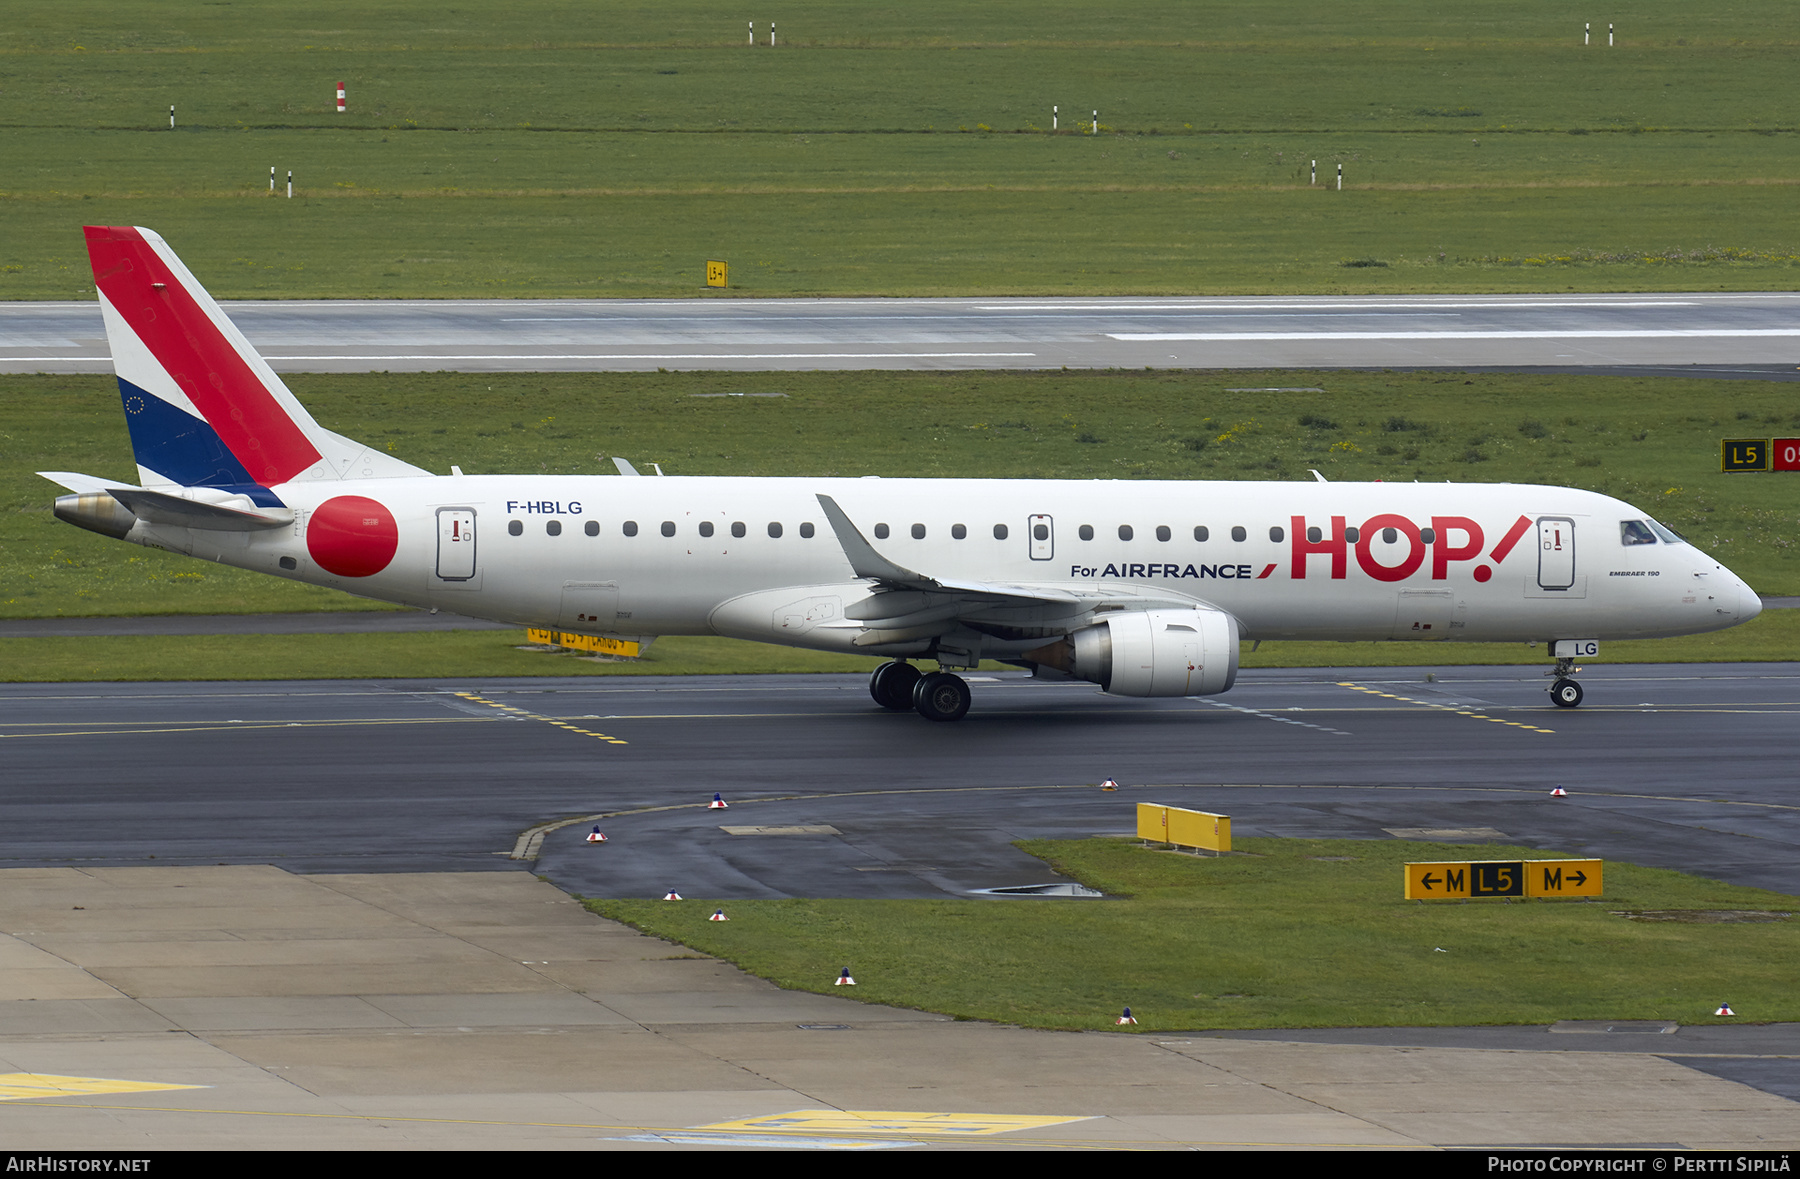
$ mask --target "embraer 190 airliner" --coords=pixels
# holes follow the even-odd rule
[[[72,491],[54,503],[59,519],[111,537],[387,601],[588,636],[716,635],[885,658],[869,684],[880,706],[949,722],[967,713],[971,690],[956,672],[993,659],[1135,697],[1216,695],[1234,685],[1241,639],[1546,642],[1555,705],[1580,704],[1575,660],[1597,656],[1600,641],[1703,633],[1751,620],[1762,604],[1737,576],[1632,505],[1597,493],[1546,486],[1453,484],[570,476],[434,474],[320,427],[159,236],[145,228],[86,228],[87,241],[138,470],[137,486],[69,472],[42,473]]]

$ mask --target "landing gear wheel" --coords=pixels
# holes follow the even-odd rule
[[[913,706],[921,716],[933,721],[957,721],[968,712],[972,697],[966,682],[956,675],[941,671],[921,676],[914,688]]]
[[[913,698],[915,686],[923,675],[915,666],[899,661],[892,661],[881,665],[872,673],[869,687],[871,695],[875,702],[885,709],[902,712],[912,710],[914,706]]]
[[[1574,708],[1580,704],[1584,695],[1582,687],[1574,680],[1565,678],[1556,680],[1550,691],[1553,702],[1559,707]]]

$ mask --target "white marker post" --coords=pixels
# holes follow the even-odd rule
[[[1584,47],[1590,46],[1591,28],[1591,22],[1584,22]]]
[[[1098,114],[1097,110],[1093,110],[1093,128],[1091,134],[1097,135],[1098,129]]]
[[[774,47],[776,45],[775,22],[771,21],[770,26],[770,47]]]
[[[748,21],[748,39],[747,44],[754,46],[754,21]]]
[[[276,181],[276,168],[271,165],[269,180],[269,191],[271,195],[274,193]]]
[[[1053,133],[1058,130],[1059,106],[1053,105],[1053,125],[1052,127]]]
[[[1608,39],[1609,48],[1614,46],[1614,26],[1612,22],[1609,22]]]
[[[293,176],[291,168],[287,173],[287,184],[286,193],[287,199],[291,200],[293,193]]]
[[[169,125],[171,130],[175,129],[175,108],[172,104],[169,109]]]
[[[1316,159],[1311,160],[1311,166],[1309,184],[1316,187]]]
[[[337,85],[336,93],[337,109],[337,113],[341,114],[346,112],[346,91],[344,82],[340,81]]]
[[[1343,167],[1340,162],[1337,166],[1337,191],[1341,192],[1343,185]]]

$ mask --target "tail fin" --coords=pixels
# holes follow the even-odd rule
[[[145,487],[176,485],[227,488],[267,507],[281,503],[270,487],[287,482],[413,476],[429,473],[321,428],[158,235],[140,227],[85,227],[86,239],[140,476]]]

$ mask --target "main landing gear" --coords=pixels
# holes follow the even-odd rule
[[[909,663],[894,661],[879,666],[870,677],[870,694],[877,704],[892,711],[916,711],[928,720],[953,721],[961,719],[969,709],[972,698],[968,685],[960,676],[941,671],[924,675]]]
[[[1581,703],[1584,695],[1582,687],[1571,676],[1580,669],[1575,668],[1573,658],[1559,657],[1553,670],[1545,674],[1556,677],[1549,691],[1552,700],[1558,707],[1573,708]]]

